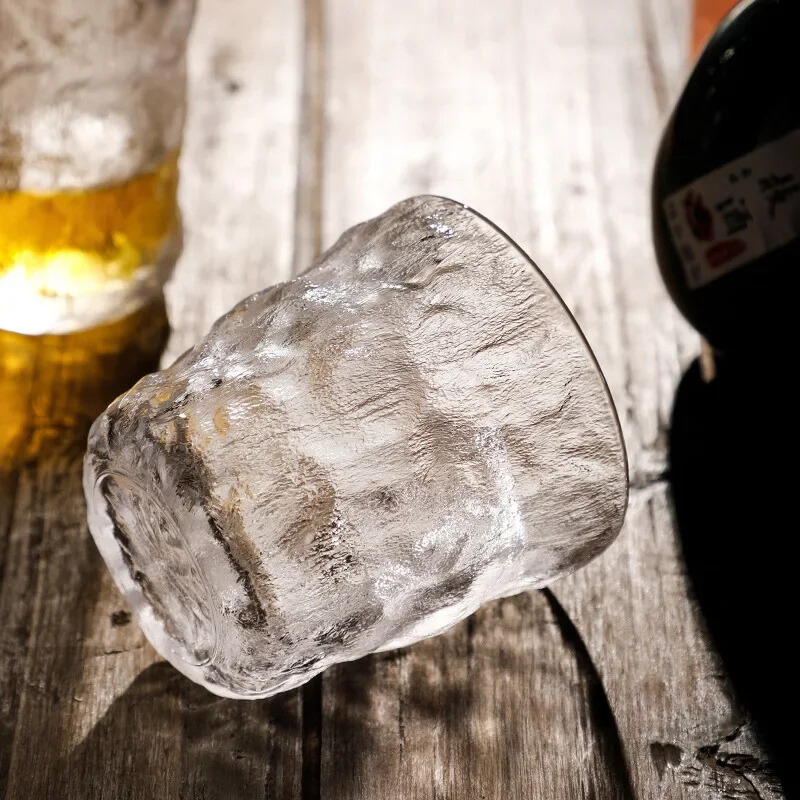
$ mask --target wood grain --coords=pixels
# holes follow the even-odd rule
[[[660,284],[650,245],[648,187],[656,137],[686,73],[690,0],[539,0],[362,2],[358,0],[202,1],[190,51],[190,115],[182,161],[181,199],[187,231],[185,252],[167,292],[173,333],[164,359],[169,361],[197,340],[215,319],[242,296],[301,270],[345,228],[412,194],[431,191],[470,203],[508,231],[535,259],[567,300],[595,349],[619,408],[631,462],[631,506],[622,536],[602,558],[548,590],[492,603],[444,635],[408,649],[338,666],[300,690],[257,703],[221,700],[194,686],[157,658],[128,614],[87,534],[80,485],[80,440],[89,419],[67,416],[49,426],[50,411],[94,385],[100,360],[47,382],[39,344],[28,346],[9,372],[9,339],[0,339],[0,388],[24,411],[41,394],[49,400],[0,442],[0,796],[7,798],[136,798],[330,800],[389,798],[637,798],[780,799],[782,792],[707,640],[677,543],[667,473],[667,426],[677,379],[699,349],[697,338],[678,317]],[[103,355],[102,369],[130,381],[131,350]]]
[[[186,226],[185,250],[167,290],[173,334],[164,358],[168,363],[197,341],[217,318],[246,295],[289,277],[292,267],[302,76],[303,8],[299,1],[262,3],[258,0],[207,0],[198,4],[198,14],[189,46],[189,112],[181,162],[180,202]]]
[[[578,635],[551,593],[537,592],[493,603],[445,635],[401,651],[334,668],[324,676],[324,703],[322,797],[483,798],[588,797],[629,799],[633,797],[621,746],[605,695]]]

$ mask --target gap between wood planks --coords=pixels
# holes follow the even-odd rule
[[[320,255],[322,230],[322,206],[324,139],[324,76],[325,58],[323,0],[304,0],[304,29],[301,100],[298,144],[294,244],[292,264],[292,277],[307,269]]]
[[[298,142],[294,241],[292,263],[292,278],[305,270],[320,256],[322,232],[322,198],[324,143],[324,86],[325,42],[323,0],[305,0],[302,58],[302,80]],[[302,688],[302,751],[301,800],[320,800],[321,789],[322,678],[318,675]]]

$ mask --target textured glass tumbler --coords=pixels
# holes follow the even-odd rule
[[[71,332],[124,316],[158,295],[181,249],[181,229],[177,203],[177,159],[185,111],[185,49],[195,1],[147,2],[136,0],[24,0],[0,3],[0,329],[32,334]]]
[[[517,246],[483,217],[454,201],[424,195],[402,202],[381,216],[351,229],[304,275],[245,299],[214,325],[206,338],[166,370],[147,376],[111,405],[91,429],[84,476],[91,533],[155,649],[186,675],[219,695],[255,698],[295,687],[330,665],[439,634],[492,599],[539,587],[587,563],[613,540],[621,526],[627,499],[627,467],[618,421],[600,370],[573,319],[543,275]]]

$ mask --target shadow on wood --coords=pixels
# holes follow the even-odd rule
[[[797,402],[785,385],[786,365],[761,353],[758,360],[746,362],[719,361],[716,380],[704,384],[696,361],[684,375],[675,397],[670,440],[671,479],[679,531],[688,569],[705,622],[737,694],[771,751],[789,798],[799,789],[794,768],[795,720],[786,703],[796,694],[796,665],[793,630],[797,574],[796,550],[798,469]],[[771,764],[735,752],[734,742],[746,720],[724,741],[704,748],[697,758],[709,760],[718,772],[748,783],[753,774],[780,789]]]
[[[142,672],[124,694],[117,699],[87,736],[60,764],[61,781],[53,790],[51,798],[124,798],[128,800],[171,800],[178,797],[197,798],[296,798],[298,793],[296,770],[285,771],[281,754],[291,750],[294,743],[299,743],[298,716],[299,691],[279,695],[272,699],[252,702],[223,699],[188,681],[165,662],[158,662]]]
[[[74,445],[84,448],[88,429],[95,417],[119,394],[126,390],[143,375],[156,369],[170,332],[162,295],[154,302],[121,320],[88,330],[65,335],[28,336],[0,330],[0,395],[4,413],[0,421],[0,472],[9,472],[20,463],[57,448]]]
[[[510,797],[589,798],[633,798],[627,768],[611,710],[598,677],[578,633],[550,592],[533,592],[494,602],[445,634],[404,649],[337,666],[324,675],[322,788],[325,796],[353,799],[382,797],[505,800]]]

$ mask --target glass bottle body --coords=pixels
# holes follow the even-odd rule
[[[653,229],[657,257],[664,281],[679,309],[715,348],[727,352],[755,350],[792,334],[800,262],[800,91],[797,84],[796,32],[800,26],[800,6],[792,0],[749,0],[738,5],[723,21],[701,54],[665,130],[656,161],[652,197]]]

